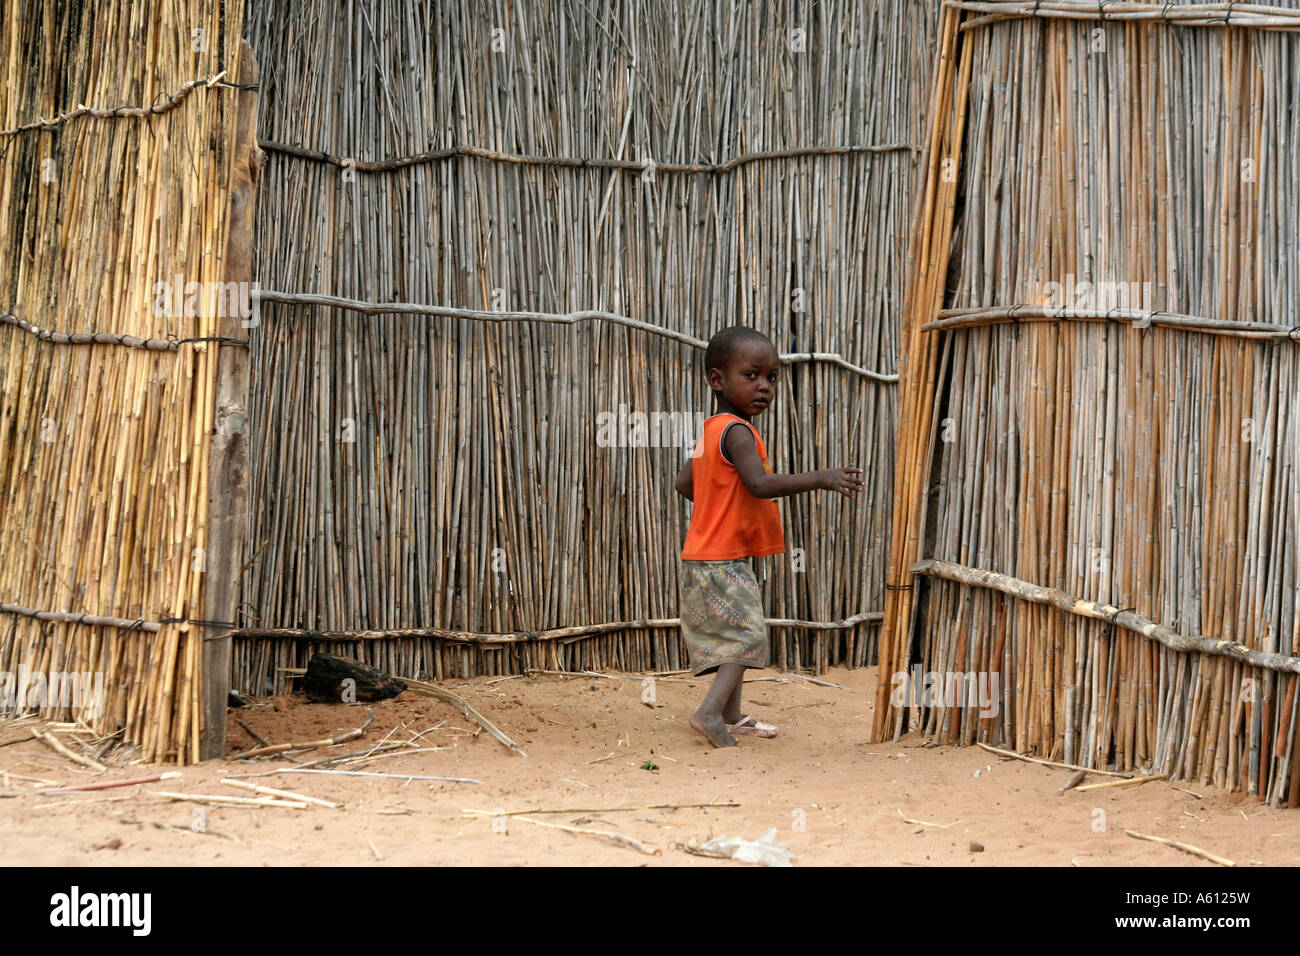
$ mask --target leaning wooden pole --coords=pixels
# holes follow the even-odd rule
[[[236,622],[240,575],[245,553],[249,485],[248,462],[248,354],[245,348],[214,345],[219,350],[214,391],[213,427],[209,456],[208,534],[205,561],[204,615],[209,621]],[[230,218],[224,266],[225,282],[252,283],[252,243],[257,177],[261,156],[256,141],[257,89],[240,89],[235,102],[235,132],[231,144]],[[232,639],[227,629],[204,638],[201,683],[204,723],[200,744],[200,760],[224,756],[227,697],[230,683]],[[247,87],[257,87],[259,70],[248,41],[241,41],[235,82]],[[218,318],[218,336],[246,339],[250,331],[243,324],[256,320],[237,315]],[[239,296],[240,302],[252,302],[251,297]]]
[[[907,668],[915,602],[913,566],[921,556],[926,481],[931,444],[937,346],[936,337],[921,327],[937,318],[942,307],[954,213],[971,57],[959,31],[960,11],[945,6],[939,31],[938,62],[932,89],[924,158],[925,177],[909,243],[908,277],[902,322],[892,539],[883,624],[879,641],[877,698],[872,732],[874,741],[900,733],[902,712],[891,705],[889,675]]]

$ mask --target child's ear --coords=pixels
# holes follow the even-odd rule
[[[722,390],[724,377],[722,370],[715,367],[708,370],[707,377],[708,384],[713,391],[718,392]]]

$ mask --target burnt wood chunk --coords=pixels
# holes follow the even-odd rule
[[[304,690],[311,701],[334,703],[383,700],[397,696],[407,687],[404,683],[379,670],[368,667],[353,659],[324,653],[316,653],[309,660],[304,677]]]

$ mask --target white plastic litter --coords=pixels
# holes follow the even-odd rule
[[[738,837],[728,837],[724,834],[697,847],[701,851],[718,853],[742,862],[757,863],[768,866],[791,866],[791,860],[795,859],[786,846],[775,842],[777,831],[774,827],[764,832],[757,840],[751,841]]]

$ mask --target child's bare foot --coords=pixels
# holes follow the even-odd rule
[[[733,747],[738,746],[736,741],[727,730],[726,724],[720,715],[697,712],[689,718],[689,723],[692,728],[707,738],[714,747]]]

